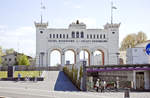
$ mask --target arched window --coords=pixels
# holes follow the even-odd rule
[[[75,38],[75,32],[73,30],[72,34],[72,38]]]
[[[87,38],[88,40],[89,36],[87,33]]]
[[[63,38],[65,38],[65,34],[63,34]]]
[[[103,36],[104,40],[105,38],[105,33]]]
[[[102,33],[100,36],[100,39],[102,39]]]
[[[98,40],[99,36],[97,33],[97,38]]]
[[[91,40],[92,38],[92,33],[90,36]]]
[[[95,33],[93,37],[94,37],[95,40]]]
[[[58,39],[58,35],[57,33],[57,37]]]
[[[62,38],[62,35],[60,33],[60,38]]]
[[[81,38],[84,38],[84,32],[81,32]]]
[[[51,39],[51,34],[49,36]]]
[[[55,38],[55,34],[53,34],[53,38]]]
[[[76,34],[76,38],[79,38],[79,32],[77,30]]]
[[[67,35],[67,40],[68,38],[68,33]]]

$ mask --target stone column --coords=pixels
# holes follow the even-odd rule
[[[47,56],[48,58],[47,59],[48,65],[46,66],[52,66],[50,65],[51,63],[51,52],[48,52]]]
[[[62,51],[61,56],[61,66],[64,66],[65,64],[65,56],[64,51]]]
[[[149,73],[150,72],[146,71],[144,73],[144,83],[145,81],[144,88],[146,89],[150,89],[150,85],[149,81],[150,81],[149,77]]]
[[[136,71],[133,71],[133,81],[134,89],[136,89]]]
[[[76,59],[74,63],[77,64],[79,64],[80,60],[79,52],[77,50],[75,57],[76,55],[75,59]]]
[[[88,65],[94,65],[94,54],[95,53],[91,52],[90,59],[90,64]]]

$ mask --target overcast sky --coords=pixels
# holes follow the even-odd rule
[[[33,56],[35,55],[35,30],[34,21],[39,21],[40,19],[40,0],[0,0],[0,45],[4,48],[14,48],[16,51],[23,52],[26,54]],[[103,29],[103,25],[104,25],[108,22],[110,22],[110,0],[43,0],[44,5],[45,3],[46,9],[44,13],[43,12],[44,18],[44,20],[49,22],[49,27],[54,28],[68,28],[68,25],[72,22],[77,20],[78,19],[82,22],[84,22],[87,26],[87,28],[99,28]],[[120,23],[121,21],[120,32],[120,43],[122,40],[127,34],[132,33],[137,33],[138,31],[142,31],[146,33],[148,37],[149,40],[150,38],[150,0],[113,0],[114,4],[117,8],[117,10],[114,10],[114,23]]]

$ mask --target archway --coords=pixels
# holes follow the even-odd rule
[[[71,49],[70,49],[66,51],[65,52],[65,64],[75,64],[76,61],[75,56],[75,51]]]
[[[89,66],[90,64],[90,55],[89,51],[85,50],[81,50],[83,51],[80,51],[79,55],[80,61],[86,60],[87,64],[85,65]]]
[[[93,58],[94,62],[94,65],[104,65],[104,52],[101,50],[97,50],[95,51],[94,52],[94,60]]]
[[[56,50],[52,50],[50,54],[50,66],[57,66],[61,64],[61,52],[59,50],[55,49]]]

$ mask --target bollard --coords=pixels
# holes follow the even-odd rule
[[[124,94],[124,98],[130,98],[129,91],[129,89],[126,89]]]

